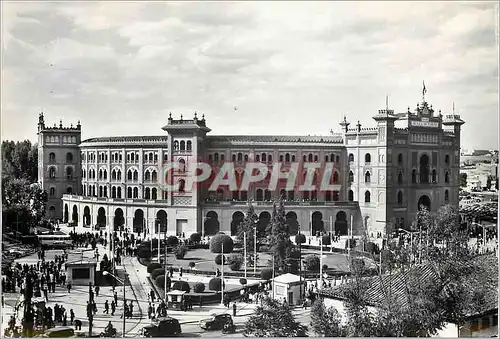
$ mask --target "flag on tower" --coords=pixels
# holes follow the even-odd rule
[[[422,92],[424,97],[426,93],[427,92],[425,84],[425,81],[423,81],[423,91]]]

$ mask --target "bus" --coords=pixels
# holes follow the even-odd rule
[[[72,241],[70,236],[66,234],[40,234],[42,235],[38,235],[38,240],[40,244],[43,248],[53,248],[64,249],[68,247],[72,246]]]

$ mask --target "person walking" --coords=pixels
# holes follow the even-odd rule
[[[71,282],[68,282],[67,287],[68,295],[70,293],[72,286]]]
[[[95,288],[95,294],[98,298],[100,289],[99,285],[96,285]]]
[[[116,290],[114,293],[114,297],[113,295],[114,298],[115,306],[118,306],[118,298]],[[124,286],[123,288],[125,288]]]
[[[111,305],[111,314],[113,317],[116,309],[116,305],[114,300],[112,300]]]
[[[150,301],[148,308],[148,319],[152,319],[151,318],[153,312],[153,308],[151,304],[151,303]]]
[[[107,299],[104,304],[104,312],[102,313],[109,314],[109,304]]]
[[[72,326],[74,321],[75,315],[73,309],[70,309],[70,323]]]

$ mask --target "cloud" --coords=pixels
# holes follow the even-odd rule
[[[187,116],[196,111],[204,113],[214,134],[258,133],[263,134],[320,134],[338,128],[337,123],[347,111],[348,119],[372,126],[374,122],[371,118],[378,109],[385,106],[385,96],[390,95],[390,106],[397,111],[405,111],[421,99],[421,85],[424,78],[429,91],[427,97],[436,108],[449,112],[454,100],[465,120],[462,143],[468,147],[495,147],[498,134],[497,124],[479,126],[478,121],[495,120],[498,109],[498,48],[495,13],[498,8],[491,3],[413,2],[172,2],[149,2],[119,3],[107,2],[21,3],[7,2],[2,4],[3,40],[3,72],[2,132],[5,138],[35,138],[37,113],[41,109],[47,112],[47,120],[82,120],[84,136],[139,134],[163,134],[160,128],[165,122],[169,111]],[[484,131],[478,139],[474,130],[479,127]],[[232,109],[239,106],[238,115]]]

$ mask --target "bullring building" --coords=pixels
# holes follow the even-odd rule
[[[39,144],[39,180],[49,197],[47,209],[49,217],[72,223],[81,231],[97,226],[113,229],[143,230],[178,235],[199,232],[209,236],[220,231],[234,235],[250,200],[259,216],[258,227],[263,229],[270,221],[273,201],[282,195],[285,200],[286,217],[291,233],[315,234],[322,230],[346,234],[352,221],[353,234],[360,235],[364,232],[369,236],[385,232],[387,223],[394,223],[397,227],[408,228],[419,206],[423,205],[435,211],[444,204],[458,205],[459,194],[460,132],[463,121],[456,114],[442,115],[424,100],[412,111],[396,113],[386,107],[373,116],[374,126],[364,128],[359,122],[353,127],[346,117],[339,119],[339,133],[326,136],[240,135],[212,135],[205,116],[175,119],[170,115],[161,135],[155,136],[102,137],[81,140],[81,125],[63,127],[62,123],[50,127],[45,125],[43,113],[39,116],[38,130]],[[188,174],[185,168],[194,162],[208,162],[215,172],[226,162],[233,162],[239,184],[246,162],[260,162],[270,167],[278,161],[284,171],[294,163],[299,163],[298,181],[304,179],[304,164],[311,162],[333,165],[331,182],[339,188],[331,191],[287,189],[280,180],[275,190],[268,190],[268,178],[250,185],[247,190],[231,190],[225,186],[211,192],[207,185],[199,185],[192,189],[185,187]],[[178,183],[178,190],[163,190],[165,183]],[[179,169],[164,171],[167,163],[179,163]]]

